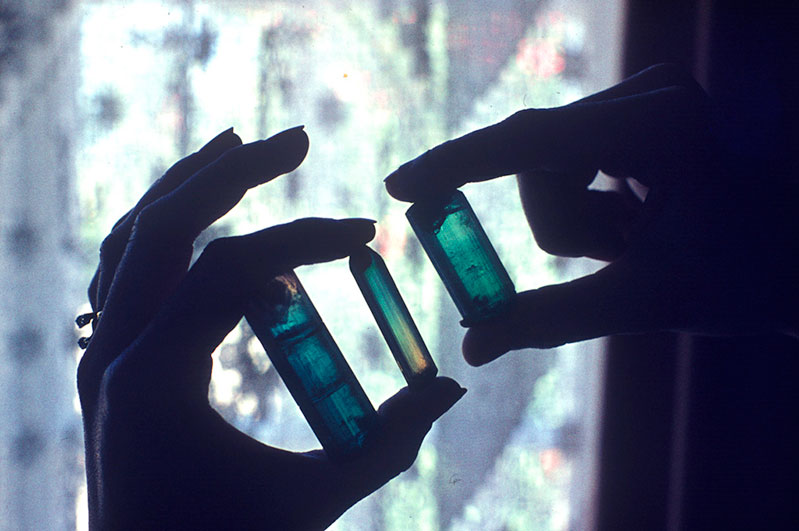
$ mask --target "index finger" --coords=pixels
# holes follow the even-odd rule
[[[503,121],[442,144],[403,165],[386,178],[386,189],[393,197],[405,201],[413,201],[441,194],[465,184],[532,170],[544,170],[557,174],[583,174],[600,169],[611,175],[625,176],[634,175],[643,182],[651,179],[651,169],[655,167],[658,174],[672,170],[669,166],[680,163],[681,146],[687,146],[700,130],[696,123],[702,115],[699,108],[704,102],[691,87],[675,85],[619,97],[612,92],[607,99],[587,99],[566,106],[549,109],[527,109],[516,113]]]
[[[178,244],[191,244],[199,233],[235,206],[243,197],[247,190],[267,182],[298,167],[305,157],[309,146],[309,140],[301,125],[284,131],[266,139],[234,147],[198,172],[171,193],[150,204],[136,219],[137,230],[148,218],[148,223],[155,226],[157,233],[151,235],[160,239],[169,239]]]

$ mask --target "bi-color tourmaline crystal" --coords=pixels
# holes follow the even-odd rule
[[[403,375],[410,386],[417,387],[429,382],[437,373],[437,368],[381,256],[365,245],[362,249],[352,254],[350,258],[350,269]]]
[[[375,410],[322,320],[296,275],[290,272],[277,277],[270,283],[268,292],[251,302],[246,313],[246,319],[263,345],[270,359],[325,450],[332,459],[345,460],[356,456],[369,441],[378,424]]]
[[[515,297],[515,289],[507,272],[500,261],[485,232],[463,193],[457,190],[448,196],[420,201],[410,207],[406,215],[423,248],[433,264],[463,318],[462,324],[467,327],[496,317],[506,310]]]

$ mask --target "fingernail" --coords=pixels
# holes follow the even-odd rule
[[[281,161],[275,166],[279,173],[288,173],[298,167],[304,159],[308,152],[309,146],[309,140],[307,135],[303,130],[304,126],[300,125],[283,131],[267,139],[261,141],[268,150],[269,156]]]
[[[407,196],[407,192],[403,182],[405,178],[401,169],[398,169],[384,179],[384,183],[387,193],[394,198],[403,201],[410,201],[411,199]]]
[[[423,171],[424,165],[427,158],[429,161],[429,150],[402,164],[384,179],[384,183],[390,180],[395,180],[401,176],[403,177]]]
[[[281,144],[286,143],[288,148],[288,144],[292,144],[298,141],[303,143],[307,143],[307,135],[304,131],[304,125],[293,127],[280,132],[265,140],[264,141],[272,144],[277,143]]]
[[[467,392],[467,388],[459,387],[449,396],[448,405],[447,404],[446,409],[450,408],[459,401],[460,401]]]
[[[280,137],[278,136],[289,134],[287,135],[293,134],[298,131],[300,131],[304,130],[304,125],[299,125],[287,129],[276,134],[275,133],[272,138]]]
[[[233,127],[231,127],[218,134],[206,144],[205,148],[209,147],[213,148],[223,145],[228,139],[233,132]]]
[[[414,159],[403,164],[386,177],[384,180],[387,192],[394,198],[405,201],[414,201],[425,194],[424,183],[434,183],[434,179],[430,177],[429,167],[427,163],[429,152],[426,152]]]
[[[400,167],[392,172],[386,177],[384,179],[384,183],[388,183],[387,184],[395,179],[396,179],[396,175],[400,172]]]
[[[233,132],[234,127],[232,126],[227,129],[221,132],[217,135],[214,138],[214,140],[218,138],[227,136]]]
[[[412,161],[410,161],[403,164],[393,171],[388,176],[384,178],[384,182],[387,186],[390,185],[394,185],[396,186],[398,182],[402,182],[403,179],[407,179],[411,169],[413,168]]]
[[[348,219],[339,220],[339,222],[346,226],[353,234],[355,238],[364,243],[371,241],[374,237],[376,232],[375,225],[376,221],[363,218],[350,218]]]
[[[398,187],[396,183],[398,176],[399,170],[396,170],[390,174],[384,179],[384,183],[387,191],[390,195],[395,196]]]
[[[302,142],[307,142],[307,134],[304,133],[304,125],[299,125],[279,132],[268,138],[260,140],[263,142],[270,144],[281,144],[286,143],[288,148],[290,148],[289,144],[296,142],[297,140],[302,139]]]

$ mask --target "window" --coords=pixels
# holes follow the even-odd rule
[[[381,179],[404,161],[445,140],[499,120],[521,108],[562,105],[613,82],[617,71],[619,7],[580,0],[553,2],[498,1],[490,3],[404,0],[277,2],[255,1],[142,1],[83,1],[71,19],[80,47],[71,61],[58,67],[77,93],[80,141],[65,147],[75,156],[75,199],[79,208],[79,272],[68,278],[79,292],[88,284],[99,243],[117,217],[173,162],[232,124],[245,143],[303,123],[312,141],[308,158],[297,171],[250,192],[237,208],[202,235],[196,247],[224,234],[243,233],[304,216],[366,217],[378,220],[378,235],[373,245],[384,257],[443,375],[453,376],[471,392],[434,427],[413,468],[347,512],[332,529],[561,529],[590,527],[602,360],[601,341],[508,356],[483,369],[468,368],[461,358],[459,317],[404,218],[406,206],[385,194]],[[302,451],[319,445],[246,324],[242,322],[217,350],[210,394],[214,406],[235,426],[268,444]],[[344,262],[299,269],[305,286],[373,403],[379,404],[404,384]],[[583,274],[592,263],[558,261],[536,249],[521,211],[512,177],[464,188],[520,291]],[[25,240],[24,228],[14,228],[4,207],[3,231]],[[4,489],[14,490],[14,467],[0,468]],[[78,527],[85,525],[85,489],[77,493]],[[30,337],[4,328],[5,336],[23,347]],[[63,409],[47,413],[66,416],[74,432],[77,413]],[[72,386],[74,362],[60,372]],[[24,439],[4,439],[6,454]],[[20,203],[14,207],[22,215],[37,208]],[[77,432],[67,454],[80,452]],[[84,311],[64,300],[69,316]],[[4,501],[3,513],[19,509]],[[69,476],[77,487],[80,473]]]

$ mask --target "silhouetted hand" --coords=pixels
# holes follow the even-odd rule
[[[209,405],[208,392],[213,350],[239,321],[251,292],[278,274],[300,265],[342,258],[374,237],[373,223],[365,220],[304,219],[244,236],[219,239],[210,244],[189,269],[193,240],[202,230],[240,201],[246,190],[296,168],[305,157],[309,139],[299,127],[245,146],[231,129],[219,135],[199,151],[175,164],[117,224],[103,243],[99,267],[89,291],[92,307],[103,312],[77,374],[84,420],[90,520],[94,529],[311,529],[327,527],[349,507],[410,466],[432,422],[452,406],[465,391],[452,380],[440,377],[422,391],[402,390],[380,407],[381,431],[373,447],[360,459],[342,464],[329,461],[322,450],[301,454],[265,446],[228,425]]]
[[[442,144],[400,167],[385,180],[388,192],[398,200],[413,201],[473,182],[516,173],[522,205],[539,246],[554,255],[587,256],[610,261],[600,272],[573,281],[520,293],[514,310],[502,321],[469,329],[462,348],[467,361],[475,366],[488,362],[508,351],[525,347],[548,347],[611,334],[663,330],[679,330],[710,334],[743,334],[769,332],[797,334],[797,269],[793,257],[797,255],[797,177],[763,161],[744,161],[722,146],[708,97],[694,80],[671,65],[660,65],[644,71],[611,88],[564,107],[522,110],[504,121]],[[618,191],[598,191],[587,188],[599,170],[619,180]],[[633,178],[649,189],[644,201],[630,191],[628,178]]]

